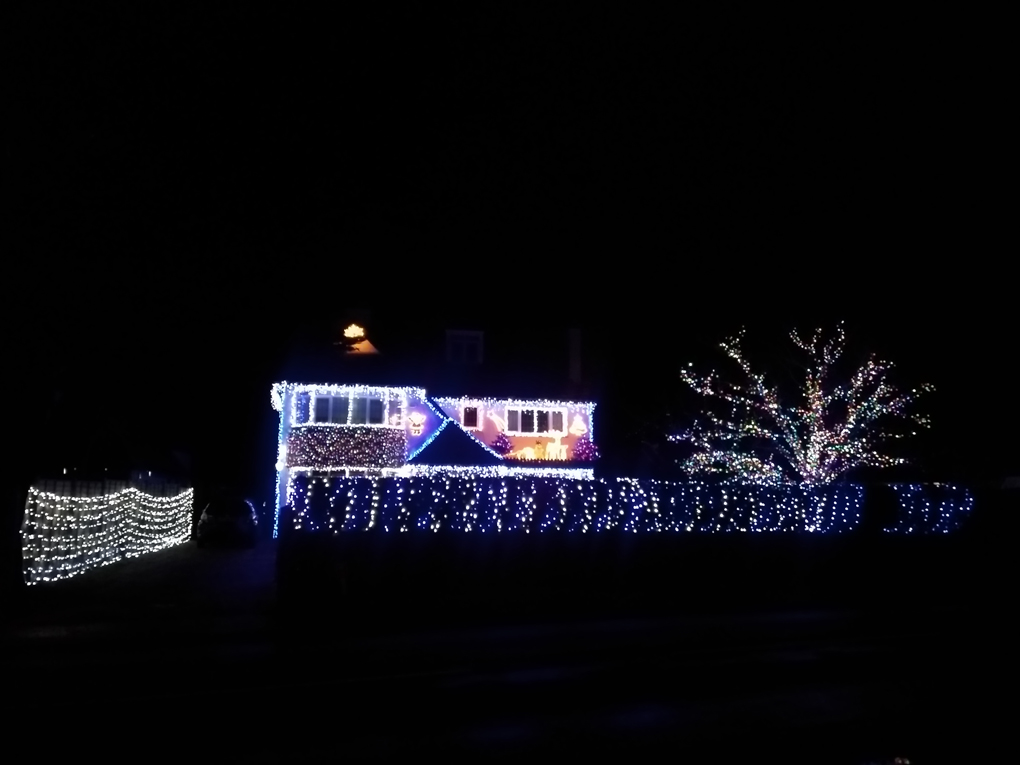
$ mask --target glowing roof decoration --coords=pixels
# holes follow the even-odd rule
[[[350,324],[344,331],[344,336],[347,338],[361,338],[365,337],[365,332],[363,328],[356,324]]]

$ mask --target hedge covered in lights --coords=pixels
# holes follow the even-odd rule
[[[679,532],[703,533],[776,532],[834,533],[853,531],[860,525],[866,489],[858,484],[834,484],[812,487],[794,484],[774,487],[620,479],[581,480],[559,477],[438,474],[431,476],[395,477],[295,477],[290,522],[295,530],[333,533],[375,530],[387,532],[442,531],[487,533],[510,532],[622,532],[626,533]],[[946,533],[959,527],[974,503],[967,490],[943,485],[904,485],[895,487],[900,507],[895,519],[883,529],[891,533]]]
[[[22,553],[25,578],[28,584],[64,579],[127,557],[134,557],[187,541],[191,533],[193,490],[189,489],[173,497],[157,497],[132,488],[99,497],[69,497],[33,489],[29,490],[22,530]]]
[[[382,468],[395,468],[404,464],[407,439],[404,431],[370,426],[349,426],[341,427],[323,425],[302,427],[291,432],[286,441],[286,465],[289,469],[318,465],[341,465],[352,464]]]
[[[332,532],[378,529],[386,531],[439,530],[486,533],[499,532],[654,532],[847,531],[858,525],[863,491],[859,486],[839,485],[811,490],[799,487],[764,488],[751,486],[721,487],[695,483],[667,483],[627,479],[579,480],[533,476],[481,477],[458,475],[437,475],[433,477],[297,478],[294,486],[292,518],[296,528]]]

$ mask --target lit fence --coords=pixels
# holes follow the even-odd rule
[[[188,541],[191,531],[193,490],[188,489],[173,496],[156,496],[134,488],[126,488],[99,496],[69,496],[33,488],[29,490],[22,530],[22,556],[26,582],[30,584],[67,578],[126,557],[133,557]]]

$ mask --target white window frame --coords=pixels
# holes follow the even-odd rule
[[[482,431],[484,426],[483,413],[483,407],[476,403],[467,402],[461,405],[460,410],[460,422],[464,429],[472,431]],[[465,412],[467,408],[472,408],[476,410],[476,426],[471,426],[467,425],[465,419]]]
[[[318,425],[344,425],[349,423],[351,414],[350,401],[350,394],[343,396],[347,399],[348,407],[346,422],[341,423],[332,421],[333,408],[342,397],[340,394],[326,394],[312,393],[310,405],[310,413],[309,424]],[[322,399],[328,400],[328,418],[324,421],[317,420],[318,401]]]
[[[506,435],[511,436],[535,436],[539,437],[548,436],[566,436],[569,428],[567,417],[568,409],[564,407],[554,407],[519,405],[505,407],[504,416],[504,421],[507,425]],[[518,428],[522,421],[521,412],[526,411],[531,411],[535,413],[535,420],[537,428],[537,416],[539,412],[548,412],[551,424],[552,414],[557,412],[562,413],[563,430],[549,430],[544,432],[534,431],[510,430],[510,420],[509,415],[510,411],[516,411],[518,415]]]
[[[384,427],[394,429],[404,429],[406,425],[406,414],[407,406],[406,395],[385,389],[356,391],[352,390],[340,391],[311,391],[311,396],[309,425],[341,427],[355,426],[372,427]],[[383,421],[379,423],[352,423],[355,398],[376,399],[381,399],[383,404]],[[343,423],[336,423],[331,421],[321,422],[315,418],[318,399],[330,399],[330,416],[335,399],[347,399],[347,420]],[[397,413],[398,408],[401,415],[399,422],[391,423],[391,416]]]
[[[446,337],[446,348],[447,362],[466,365],[481,365],[484,357],[484,333],[480,331],[454,330],[447,330]],[[462,349],[460,358],[455,358],[454,347]],[[469,359],[467,349],[474,349]]]

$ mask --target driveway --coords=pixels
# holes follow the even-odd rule
[[[639,751],[696,752],[699,763],[753,744],[758,759],[774,749],[788,761],[860,762],[906,754],[918,763],[966,744],[972,762],[978,741],[956,737],[982,710],[978,669],[992,660],[968,643],[951,644],[962,611],[873,615],[825,611],[592,620],[380,632],[322,629],[296,633],[276,620],[273,592],[273,544],[246,551],[201,550],[187,544],[54,584],[30,588],[9,633],[6,675],[15,679],[14,729],[47,738],[47,746],[75,753],[124,746],[122,737],[139,725],[167,747],[191,749],[201,737],[229,742],[232,753],[258,759],[326,754],[354,758],[400,758],[430,748],[487,757],[532,752],[637,756]],[[51,737],[56,728],[69,736]]]

